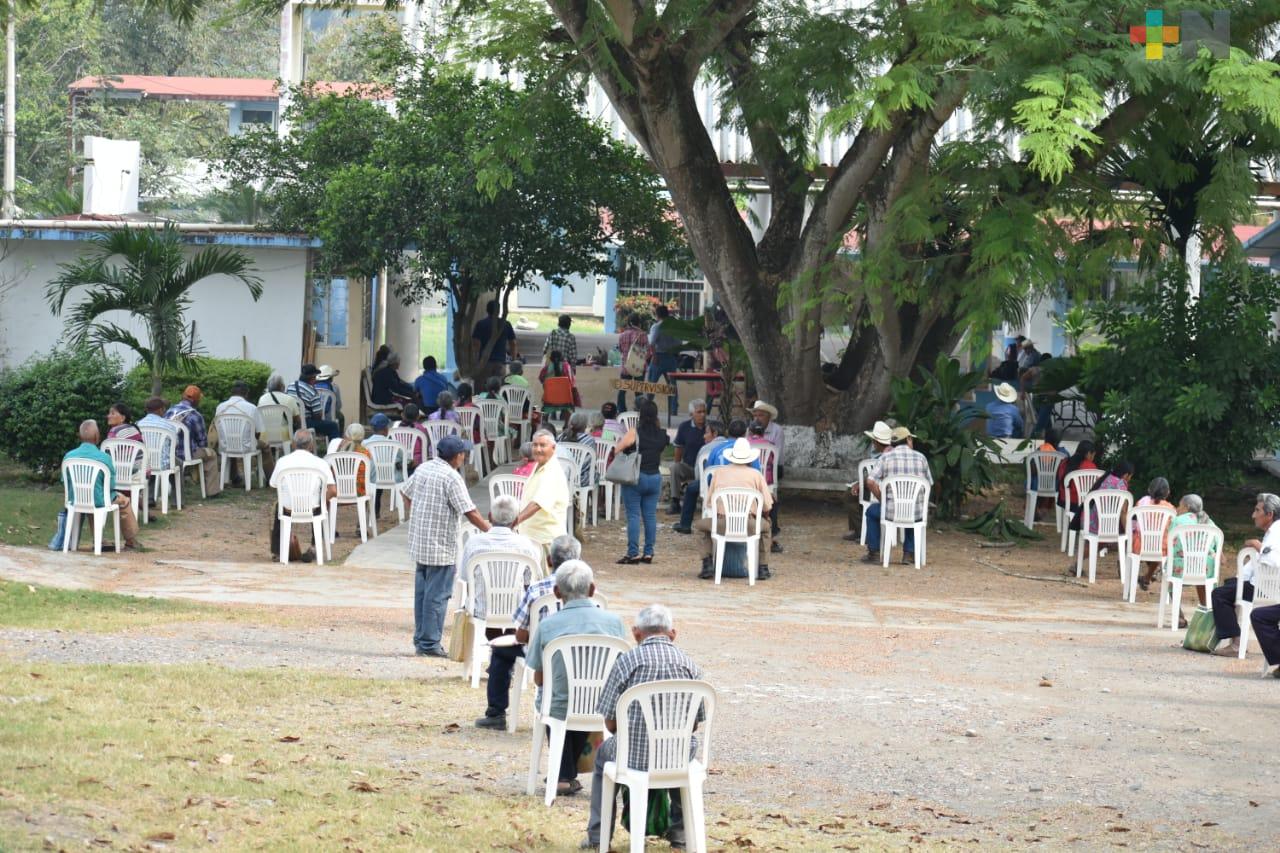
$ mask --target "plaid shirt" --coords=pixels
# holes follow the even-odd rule
[[[542,596],[552,594],[555,588],[555,577],[551,575],[536,581],[527,588],[513,615],[513,620],[520,629],[528,630],[530,619],[530,607]],[[543,618],[550,612],[554,612],[553,608],[543,607],[539,618]]]
[[[559,351],[565,360],[572,364],[576,364],[577,360],[576,337],[566,329],[556,328],[550,332],[545,342],[543,354],[546,355],[552,351]]]
[[[630,687],[652,681],[674,679],[701,679],[703,670],[665,635],[648,636],[639,646],[619,656],[604,686],[597,709],[606,719],[616,719],[626,711],[617,708],[619,697]],[[648,734],[638,707],[627,719],[630,725],[628,744],[630,769],[648,770]],[[699,722],[705,720],[705,709],[700,707],[697,716]]]
[[[927,459],[924,455],[904,445],[888,449],[878,457],[868,477],[881,485],[888,478],[904,476],[919,477],[932,484],[933,480]],[[917,513],[923,512],[923,494],[917,501]]]
[[[189,401],[184,399],[170,408],[166,413],[165,418],[182,422],[188,429],[192,451],[202,448],[207,446],[207,436],[204,418],[200,413]],[[177,442],[177,459],[184,462],[186,449],[182,441]]]
[[[416,563],[429,566],[453,566],[457,558],[458,526],[462,515],[475,509],[462,476],[446,462],[439,459],[432,459],[416,469],[404,486],[404,492],[412,503],[408,535],[410,554]]]

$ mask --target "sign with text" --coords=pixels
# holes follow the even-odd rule
[[[613,386],[616,390],[631,391],[638,393],[651,394],[673,395],[677,392],[674,386],[662,383],[655,383],[636,380],[627,380],[619,379],[612,382]]]

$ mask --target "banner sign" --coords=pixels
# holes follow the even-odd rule
[[[674,386],[662,383],[654,383],[636,380],[628,380],[618,379],[613,381],[613,386],[616,390],[631,391],[638,393],[651,394],[673,395],[677,392]]]

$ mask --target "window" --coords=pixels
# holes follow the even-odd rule
[[[315,331],[317,345],[329,347],[346,347],[348,343],[348,281],[344,278],[333,278],[329,279],[312,279],[311,284],[310,315],[311,323]]]
[[[270,110],[258,109],[244,109],[241,113],[241,125],[257,124],[269,126],[274,126],[274,112]]]

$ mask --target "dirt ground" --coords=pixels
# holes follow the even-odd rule
[[[1155,592],[1139,592],[1137,605],[1121,604],[1114,553],[1099,562],[1098,584],[1090,586],[1062,576],[1068,562],[1048,524],[1046,541],[1009,548],[983,548],[973,535],[940,527],[929,532],[929,564],[919,571],[895,562],[887,568],[859,563],[860,546],[842,540],[846,515],[838,505],[790,500],[782,505],[782,553],[769,557],[774,578],[750,588],[740,579],[717,586],[697,579],[698,538],[673,533],[663,514],[654,565],[616,566],[625,546],[625,526],[615,521],[586,529],[583,556],[597,570],[597,584],[624,619],[645,603],[659,600],[674,607],[680,644],[698,660],[721,696],[711,736],[713,776],[707,806],[745,808],[770,821],[817,815],[900,830],[905,848],[931,839],[1007,850],[1039,843],[1051,849],[1258,849],[1269,845],[1280,820],[1280,802],[1264,794],[1276,784],[1280,760],[1258,742],[1275,728],[1280,682],[1257,678],[1262,659],[1255,649],[1244,662],[1182,651],[1181,632],[1155,631]],[[403,609],[272,608],[257,625],[202,623],[99,636],[66,631],[0,630],[0,653],[26,660],[155,663],[207,661],[230,667],[300,667],[382,678],[457,678],[460,665],[411,657],[408,565]],[[142,533],[150,552],[118,558],[122,576],[175,552],[192,559],[263,560],[268,522],[266,492],[208,502],[165,530]],[[527,713],[514,737],[468,727],[485,706],[482,690],[458,710],[460,761],[482,764],[513,797],[521,790],[527,758]],[[1250,500],[1209,507],[1223,521],[1247,521]],[[336,553],[352,548],[354,524],[345,523]],[[1227,541],[1233,552],[1242,538],[1232,526]],[[376,582],[353,574],[351,584]]]

